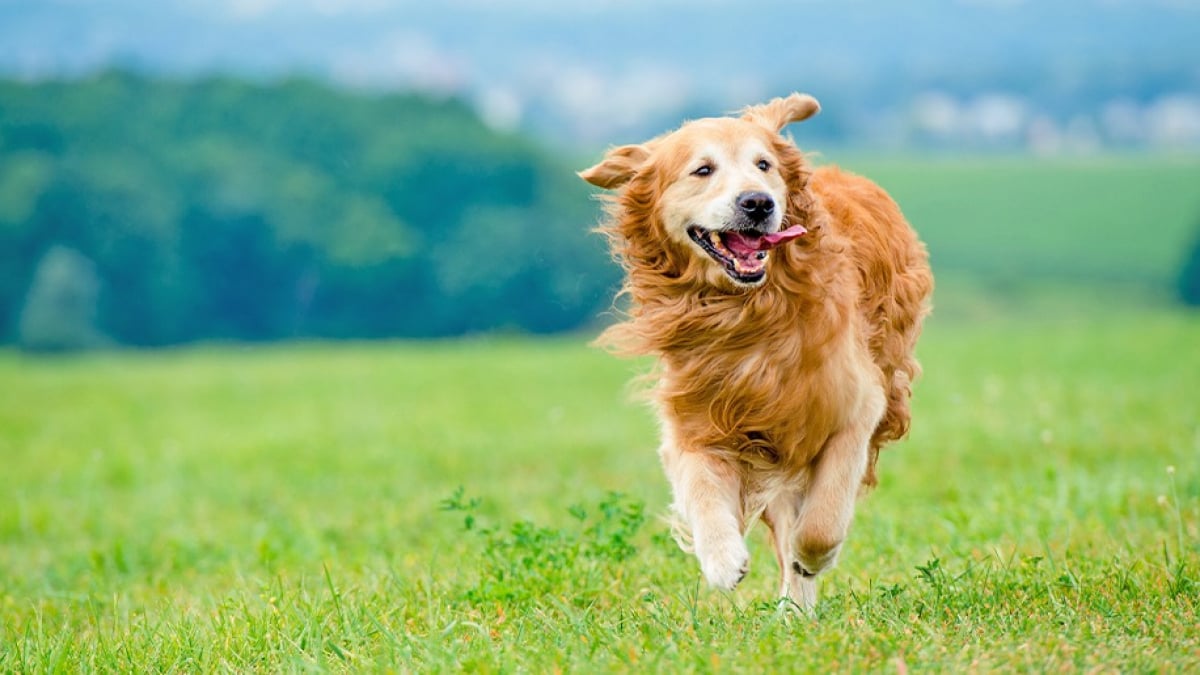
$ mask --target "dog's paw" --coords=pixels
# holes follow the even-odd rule
[[[726,590],[733,590],[747,573],[749,568],[749,552],[742,537],[732,536],[716,540],[697,539],[695,543],[695,552],[700,564],[703,575],[711,586]]]

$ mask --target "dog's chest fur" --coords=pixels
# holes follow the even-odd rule
[[[743,315],[740,321],[724,323],[724,333],[715,332],[713,342],[662,351],[663,372],[656,392],[661,411],[670,417],[679,439],[698,449],[729,453],[740,463],[793,475],[804,469],[830,437],[858,414],[863,390],[871,384],[857,379],[856,374],[864,372],[860,359],[867,358],[849,317],[832,318],[822,314],[823,308],[806,306],[767,322]]]

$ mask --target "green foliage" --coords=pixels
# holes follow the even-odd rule
[[[57,352],[75,351],[98,347],[105,344],[105,340],[95,327],[96,307],[99,285],[91,262],[75,251],[59,246],[47,251],[38,266],[21,314],[19,329],[19,343],[22,348],[32,351]]]
[[[70,247],[92,260],[103,285],[98,318],[100,327],[122,343],[151,345],[210,338],[437,336],[501,327],[540,332],[563,330],[590,321],[606,303],[617,275],[598,238],[587,233],[597,217],[585,188],[565,165],[521,137],[488,130],[464,104],[409,95],[369,95],[338,91],[303,79],[260,85],[222,78],[172,83],[115,71],[72,82],[0,82],[0,337],[9,337],[38,259],[55,244]]]
[[[611,492],[595,506],[593,518],[582,505],[572,505],[566,510],[579,522],[570,530],[540,526],[529,520],[518,521],[506,529],[497,527],[475,529],[476,519],[474,512],[481,502],[476,497],[464,503],[462,487],[441,504],[443,510],[464,512],[464,530],[473,530],[484,538],[479,583],[465,593],[465,598],[474,605],[489,608],[495,603],[534,603],[547,601],[563,586],[582,586],[573,595],[573,603],[582,608],[594,600],[594,592],[586,580],[605,577],[609,565],[627,560],[637,552],[632,541],[645,520],[643,503],[631,500],[617,492]]]
[[[880,487],[863,498],[840,564],[827,577],[813,618],[778,609],[775,562],[760,528],[751,534],[752,568],[739,590],[729,594],[704,588],[697,564],[671,542],[660,520],[670,496],[657,459],[654,418],[624,397],[631,367],[577,341],[505,340],[100,353],[62,361],[0,353],[0,671],[612,671],[868,672],[873,671],[1193,671],[1200,667],[1200,475],[1195,383],[1200,380],[1200,323],[1197,316],[1113,308],[1095,316],[1060,310],[1052,320],[991,319],[956,323],[935,314],[919,346],[926,374],[916,385],[913,436],[880,456]]]

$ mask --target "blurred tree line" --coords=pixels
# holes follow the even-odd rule
[[[1177,289],[1179,297],[1185,305],[1200,308],[1200,228],[1198,228],[1193,243],[1187,252],[1177,280]]]
[[[585,188],[569,168],[525,138],[488,129],[462,102],[411,95],[373,95],[344,92],[306,79],[259,85],[226,78],[168,82],[118,71],[75,81],[0,82],[0,339],[44,350],[100,344],[159,345],[206,339],[268,340],[293,337],[354,338],[452,335],[497,328],[534,332],[559,331],[590,322],[606,305],[618,277],[599,237],[588,233],[598,216]]]

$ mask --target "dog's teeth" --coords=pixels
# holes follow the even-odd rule
[[[724,244],[718,231],[709,231],[709,241],[717,251],[728,257],[735,257]]]
[[[735,269],[740,273],[748,273],[755,272],[761,269],[763,267],[758,264],[754,264],[753,261],[746,261],[736,257],[734,261]]]

